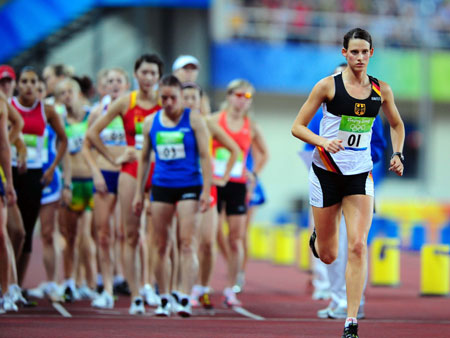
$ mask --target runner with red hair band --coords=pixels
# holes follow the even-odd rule
[[[253,180],[267,159],[267,148],[259,128],[248,116],[251,107],[254,90],[253,86],[247,81],[242,79],[237,79],[230,82],[227,88],[227,96],[221,112],[212,116],[212,121],[217,124],[238,144],[240,151],[238,158],[231,171],[229,181],[223,186],[218,186],[218,202],[217,206],[219,214],[224,210],[229,229],[226,247],[228,251],[228,280],[224,291],[225,303],[228,307],[241,305],[232,286],[236,285],[238,273],[242,266],[244,257],[244,244],[248,194],[247,188],[248,176]],[[218,140],[213,140],[214,180],[224,179],[226,164],[230,154]],[[251,145],[256,147],[261,155],[259,158],[261,162],[255,163],[254,172],[246,172],[246,162]]]
[[[211,302],[210,291],[211,293],[210,283],[216,256],[216,251],[215,247],[217,236],[218,221],[217,202],[217,190],[216,186],[225,186],[229,180],[231,171],[240,151],[239,147],[230,136],[201,109],[202,105],[202,89],[195,83],[191,82],[183,83],[183,98],[184,106],[194,111],[199,111],[204,117],[211,136],[210,143],[214,139],[221,143],[230,153],[228,160],[225,164],[224,176],[220,179],[213,180],[213,185],[211,186],[210,207],[202,216],[198,236],[199,250],[198,254],[199,258],[199,273],[198,282],[200,283],[193,286],[191,296],[191,303],[196,306],[199,302],[205,309],[212,309],[213,305]]]

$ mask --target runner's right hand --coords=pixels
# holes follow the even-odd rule
[[[139,217],[141,215],[143,208],[144,205],[143,201],[143,197],[138,193],[136,193],[133,199],[132,205],[132,209],[135,215]]]
[[[124,152],[123,154],[116,158],[115,163],[116,165],[120,165],[124,163],[133,162],[137,160],[137,157],[135,149],[131,148],[127,148]]]
[[[332,140],[326,139],[324,143],[323,148],[328,152],[333,154],[345,149],[343,145],[342,144],[343,141],[338,139],[330,139]]]
[[[107,193],[108,191],[106,183],[104,178],[101,172],[95,172],[93,175],[93,180],[96,191],[102,194],[103,193]]]

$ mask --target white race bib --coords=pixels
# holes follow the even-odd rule
[[[214,175],[218,177],[223,177],[225,173],[226,167],[231,154],[226,148],[220,147],[216,149],[214,161]],[[235,178],[241,178],[244,170],[243,156],[242,151],[239,154],[237,159],[231,170],[230,177]]]
[[[156,133],[156,147],[158,155],[160,160],[173,160],[182,159],[186,157],[185,149],[183,139],[184,141],[184,133],[177,131],[162,131]]]
[[[126,142],[125,133],[122,121],[120,117],[117,117],[102,131],[100,136],[104,144],[112,146],[126,146]]]
[[[367,149],[370,145],[372,128],[375,118],[376,117],[361,117],[342,115],[338,133],[337,138],[343,141],[342,144],[346,150],[362,151]]]

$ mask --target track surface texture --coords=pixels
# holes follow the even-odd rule
[[[220,258],[215,269],[212,286],[215,291],[212,298],[215,309],[212,313],[200,308],[194,308],[194,315],[187,319],[174,316],[167,318],[157,318],[153,316],[153,308],[146,307],[146,314],[141,316],[128,316],[130,298],[121,296],[116,302],[113,310],[102,310],[90,308],[90,301],[81,301],[71,304],[53,304],[46,300],[38,300],[38,306],[30,308],[22,308],[16,313],[0,314],[0,337],[150,337],[341,337],[344,320],[317,319],[316,311],[327,306],[327,301],[311,301],[310,275],[292,266],[286,267],[276,266],[268,262],[249,261],[244,292],[238,296],[243,303],[242,308],[232,309],[223,307],[221,294],[226,278],[225,265]],[[366,293],[365,319],[359,321],[359,336],[364,338],[375,337],[379,338],[400,337],[450,337],[450,297],[420,297],[420,258],[418,253],[401,252],[401,285],[394,288],[368,286]],[[44,275],[40,253],[40,245],[36,240],[35,251],[24,287],[34,287],[43,279]]]

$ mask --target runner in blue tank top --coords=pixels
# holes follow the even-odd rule
[[[199,156],[194,132],[190,124],[190,115],[191,113],[189,109],[184,109],[180,120],[177,126],[173,127],[166,127],[161,123],[162,113],[161,109],[155,117],[150,134],[152,144],[156,159],[154,175],[152,182],[155,186],[162,187],[177,188],[191,186],[202,186],[202,177],[200,169]]]
[[[186,317],[192,315],[189,294],[198,275],[198,262],[195,241],[196,232],[199,225],[198,213],[208,210],[211,180],[211,159],[208,149],[209,135],[205,121],[200,114],[183,108],[182,95],[182,85],[176,77],[169,75],[162,78],[160,82],[160,96],[163,108],[157,113],[146,118],[143,125],[144,144],[138,167],[137,188],[133,203],[133,209],[136,214],[141,214],[143,206],[144,185],[150,166],[150,156],[153,149],[156,158],[155,169],[152,181],[151,202],[151,211],[154,224],[154,233],[158,256],[156,261],[155,272],[161,298],[161,304],[154,313],[159,316],[169,316],[171,312],[169,281],[167,277],[170,271],[169,261],[170,229],[174,215],[178,216],[181,272],[180,277],[181,282],[180,295],[181,300],[177,311],[179,315]]]

